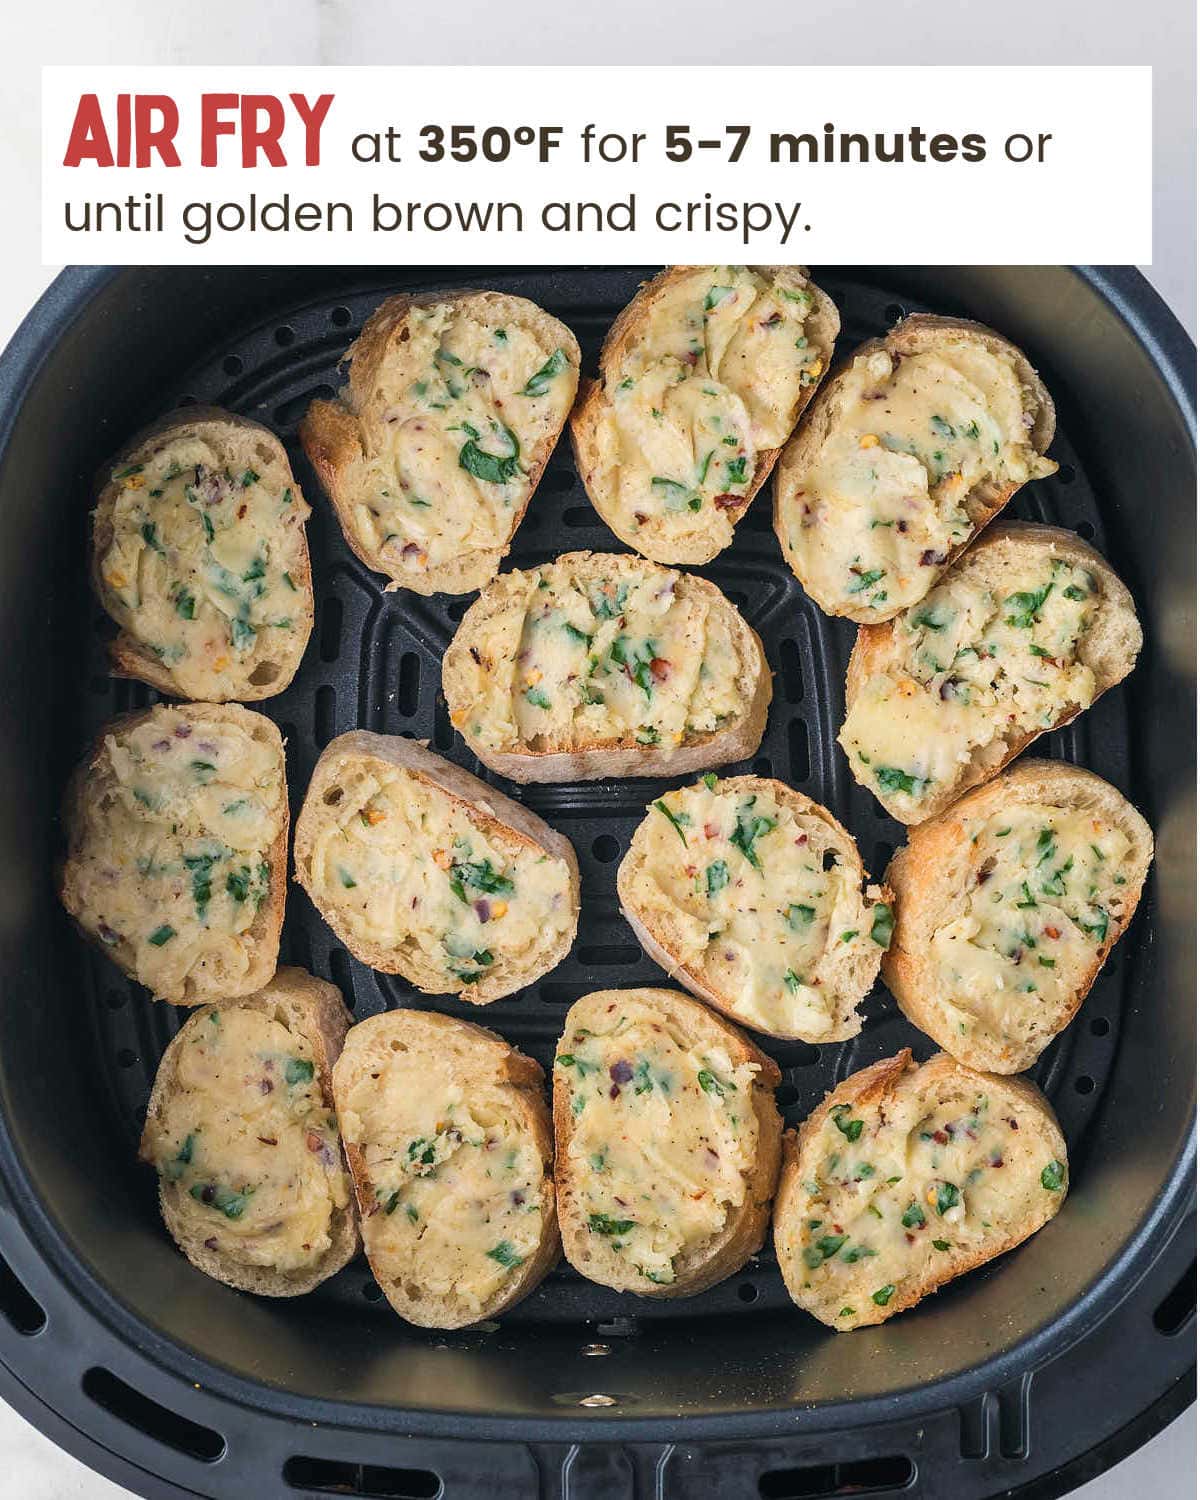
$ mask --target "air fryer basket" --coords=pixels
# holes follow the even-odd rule
[[[336,387],[338,359],[368,312],[394,288],[490,285],[533,297],[577,331],[590,369],[607,326],[644,274],[633,269],[68,270],[35,309],[0,364],[0,644],[0,1393],[63,1445],[145,1495],[579,1496],[761,1496],[1058,1494],[1136,1445],[1190,1399],[1194,1297],[1194,422],[1191,345],[1136,272],[1033,268],[820,270],[817,278],[840,306],[845,348],[926,306],[991,322],[1028,350],[1059,404],[1058,475],[1025,488],[1012,512],[1072,527],[1106,553],[1137,598],[1147,644],[1134,678],[1037,751],[1081,762],[1113,781],[1145,810],[1158,834],[1158,858],[1140,911],[1075,1023],[1036,1067],[1069,1137],[1073,1188],[1063,1213],[1029,1243],[883,1327],[835,1337],[788,1302],[770,1252],[698,1299],[650,1305],[559,1271],[500,1324],[445,1336],[401,1324],[360,1260],[310,1297],[278,1303],[238,1295],[191,1270],[160,1227],[151,1178],[132,1158],[157,1060],[182,1014],[149,999],[73,936],[49,893],[56,803],[70,765],[105,717],[155,700],[149,689],[106,676],[105,623],[85,583],[88,478],[131,430],[172,404],[210,400],[263,420],[283,437],[309,498],[318,623],[296,682],[262,707],[284,728],[293,808],[327,740],[353,727],[416,735],[477,771],[439,696],[439,662],[467,601],[391,594],[348,551],[295,438],[307,401]],[[591,988],[660,981],[616,910],[615,864],[657,782],[520,788],[518,795],[574,840],[583,873],[583,913],[575,949],[553,974],[482,1013],[357,965],[293,886],[281,955],[336,981],[358,1017],[412,1003],[482,1020],[547,1064],[568,1003]],[[762,633],[777,687],[767,735],[750,769],[779,776],[826,803],[849,825],[876,877],[903,833],[851,779],[835,741],[852,630],[812,607],[781,560],[764,494],[752,505],[732,547],[706,570]],[[792,1124],[846,1073],[910,1044],[920,1058],[934,1051],[879,987],[866,1004],[863,1034],[843,1045],[769,1044],[785,1075],[778,1101]],[[587,502],[564,440],[546,472],[508,562],[519,567],[574,548],[620,549]]]

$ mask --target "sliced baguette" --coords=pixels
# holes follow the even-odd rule
[[[782,1124],[772,1093],[781,1080],[777,1066],[734,1026],[674,990],[644,988],[595,992],[577,1001],[567,1014],[554,1070],[555,1173],[564,1252],[575,1269],[592,1281],[648,1297],[675,1298],[697,1294],[737,1271],[763,1243],[778,1172]]]
[[[686,773],[747,758],[755,753],[764,731],[773,686],[760,639],[720,591],[706,580],[653,565],[638,556],[585,553],[568,553],[539,568],[505,574],[488,586],[467,612],[444,657],[442,682],[452,722],[484,765],[522,783]]]
[[[784,443],[828,367],[841,322],[834,304],[798,265],[742,267],[670,267],[642,286],[614,323],[601,350],[599,379],[585,382],[570,424],[577,465],[593,505],[618,537],[654,562],[698,565],[710,561],[732,540],[734,528],[770,473]]]
[[[220,1004],[260,991],[275,973],[285,901],[289,818],[283,743],[276,725],[260,714],[235,705],[180,704],[122,716],[107,724],[69,782],[62,812],[68,848],[58,873],[59,898],[81,932],[124,972],[173,1005]]]
[[[555,1206],[552,1131],[540,1066],[488,1030],[432,1012],[404,1010],[373,1016],[352,1028],[333,1072],[334,1091],[359,1210],[366,1254],[383,1293],[401,1318],[423,1327],[456,1329],[502,1313],[531,1292],[560,1258]]]
[[[338,989],[298,968],[282,967],[262,991],[233,1003],[197,1010],[170,1042],[160,1062],[149,1102],[139,1155],[158,1170],[160,1208],[167,1229],[193,1266],[231,1287],[264,1296],[289,1297],[306,1293],[349,1263],[359,1248],[357,1222],[334,1113],[331,1074],[351,1020]],[[315,1231],[325,1242],[321,1249],[303,1239]]]
[[[965,1065],[1000,1073],[1023,1072],[1076,1014],[1107,957],[1134,915],[1153,853],[1153,835],[1144,818],[1115,788],[1090,772],[1067,764],[1028,758],[913,830],[890,864],[886,877],[895,894],[896,935],[883,961],[883,977],[907,1017]]]
[[[109,651],[114,675],[139,679],[170,696],[213,702],[260,700],[285,690],[297,671],[311,632],[314,611],[312,577],[304,523],[310,514],[281,441],[262,424],[214,407],[189,407],[166,417],[138,434],[100,475],[92,528],[91,579],[100,604],[121,628]]]
[[[820,1042],[842,1041],[862,1029],[856,1008],[874,983],[891,933],[890,891],[871,884],[863,891],[865,872],[854,840],[828,810],[779,781],[751,776],[709,778],[655,799],[635,833],[616,879],[621,910],[648,955],[700,999],[739,1022],[775,1037]]]
[[[566,326],[526,299],[489,291],[466,290],[392,296],[375,311],[348,352],[348,383],[338,401],[314,400],[301,424],[300,439],[336,512],[348,545],[367,567],[389,576],[388,589],[405,588],[422,595],[472,592],[495,576],[560,435],[576,393],[580,359],[578,342]]]
[[[797,1131],[786,1132],[774,1221],[774,1247],[787,1290],[795,1303],[838,1331],[882,1323],[954,1278],[1019,1245],[1059,1211],[1068,1187],[1066,1144],[1048,1101],[1028,1079],[973,1072],[942,1052],[918,1067],[907,1050],[855,1073],[834,1088]]]
[[[320,756],[297,821],[294,845],[295,875],[326,921],[354,956],[380,972],[401,974],[427,994],[455,994],[473,1004],[487,1004],[528,984],[560,963],[576,935],[579,906],[579,866],[570,841],[524,807],[412,740],[357,731],[336,738]]]
[[[824,385],[780,459],[775,482],[775,529],[786,559],[807,592],[826,613],[868,623],[884,621],[921,600],[945,570],[1026,481],[1056,472],[1057,464],[1043,457],[1055,432],[1055,410],[1050,394],[1022,351],[984,325],[957,318],[918,314],[905,318],[884,337],[863,343]]]
[[[969,788],[990,779],[1042,733],[1069,722],[1132,670],[1143,640],[1131,594],[1102,556],[1069,530],[1028,523],[993,524],[947,573],[921,604],[884,624],[860,626],[846,674],[846,720],[839,735],[853,775],[902,823],[915,824],[942,811]],[[995,706],[978,705],[978,697],[999,681]],[[995,648],[991,658],[963,654],[985,641]],[[1037,608],[1038,586],[1058,580]],[[1046,685],[1027,693],[1035,678]]]

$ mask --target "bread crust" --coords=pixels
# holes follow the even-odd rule
[[[263,444],[286,469],[305,521],[310,512],[281,440],[263,424],[215,406],[195,404],[168,414],[139,431],[98,473],[95,484],[98,500],[93,512],[89,575],[96,598],[105,607],[100,562],[111,544],[113,534],[112,517],[121,486],[111,478],[113,472],[134,463],[148,462],[174,441],[193,437],[228,446],[233,438]],[[269,683],[231,682],[227,693],[209,694],[208,702],[257,702],[284,691],[293,680],[305,652],[314,621],[314,596],[310,554],[303,522],[298,526],[297,558],[290,571],[296,592],[292,616],[291,649],[283,657],[283,671]],[[109,646],[110,672],[115,676],[143,681],[160,692],[174,698],[182,697],[173,671],[123,627]]]
[[[956,566],[957,573],[1003,565],[1008,557],[1045,553],[1088,569],[1096,579],[1100,600],[1096,618],[1080,644],[1080,658],[1092,669],[1097,687],[1092,702],[1132,672],[1143,638],[1132,595],[1104,557],[1070,530],[1031,522],[1007,521],[992,524]],[[923,804],[919,817],[899,811],[880,798],[891,815],[904,824],[920,823],[939,814],[970,788],[990,780],[1041,735],[1066,725],[1084,711],[1083,705],[1069,705],[1054,723],[1042,729],[992,740],[978,751],[964,767],[960,779]],[[859,626],[846,671],[845,700],[847,714],[867,680],[886,662],[897,620],[882,623]],[[851,771],[859,779],[854,763]]]
[[[576,465],[592,504],[617,537],[654,562],[697,566],[712,561],[726,544],[699,537],[690,545],[680,541],[664,548],[638,539],[634,530],[621,530],[598,480],[599,448],[597,433],[608,407],[606,384],[615,374],[639,325],[647,319],[654,305],[670,292],[678,282],[693,274],[694,266],[669,266],[639,288],[632,299],[619,313],[604,340],[599,358],[600,378],[582,381],[569,425]],[[811,343],[822,364],[822,374],[828,370],[841,321],[834,302],[810,279],[807,267],[754,265],[747,269],[768,277],[787,271],[796,274],[813,297],[813,309],[806,326],[811,328]],[[740,501],[724,511],[734,529],[770,475],[783,448],[777,447],[757,452],[753,477]],[[801,388],[797,409],[797,422],[822,384],[819,377],[811,386]]]
[[[580,901],[580,881],[577,857],[570,841],[527,808],[429,750],[423,743],[398,736],[386,736],[364,731],[352,731],[333,740],[323,752],[314,770],[297,822],[294,843],[295,878],[354,957],[380,972],[403,974],[427,993],[453,993],[472,1004],[485,1004],[514,992],[555,967],[566,956],[575,937]],[[413,774],[469,808],[477,822],[537,847],[568,866],[569,898],[574,920],[536,972],[491,973],[480,982],[456,991],[428,991],[388,949],[363,941],[334,923],[320,899],[311,870],[311,854],[320,817],[324,790],[347,762],[358,758],[373,758]]]
[[[194,982],[189,980],[182,995],[152,996],[175,1005],[218,1004],[242,999],[266,986],[276,971],[286,897],[289,820],[284,743],[275,724],[261,714],[234,704],[181,703],[172,707],[194,724],[221,722],[237,724],[253,736],[277,748],[283,789],[280,809],[281,827],[265,856],[270,869],[269,891],[248,931],[253,940],[251,957],[242,985],[218,1001],[196,995]],[[81,921],[81,904],[73,888],[71,863],[76,831],[80,826],[87,801],[87,776],[103,750],[107,736],[119,734],[152,717],[153,709],[120,715],[102,727],[69,780],[64,795],[62,818],[69,849],[56,868],[55,891],[77,931],[135,981],[136,973],[119,957],[123,944],[116,948],[104,945]]]
[[[1022,350],[988,326],[968,319],[921,313],[909,315],[883,336],[866,341],[850,353],[823,384],[780,456],[774,484],[774,529],[786,561],[801,583],[805,584],[787,540],[786,507],[838,419],[839,405],[848,374],[856,359],[882,350],[895,358],[936,350],[948,333],[973,341],[1013,362],[1024,393],[1029,392],[1033,405],[1033,423],[1029,435],[1031,445],[1040,456],[1045,454],[1056,432],[1056,411],[1050,392]],[[1023,485],[1016,483],[1002,484],[989,479],[976,484],[963,501],[972,526],[967,537],[949,551],[945,563],[929,569],[930,590]],[[861,623],[880,622],[881,612],[847,602],[841,609],[823,611]],[[901,605],[883,619],[891,618],[911,606]]]
[[[561,433],[561,424],[529,453],[526,471],[527,482],[524,502],[514,507],[509,535],[501,547],[458,558],[420,573],[395,574],[359,541],[353,523],[354,496],[348,484],[348,466],[364,454],[357,412],[366,400],[386,362],[393,342],[402,336],[408,316],[415,308],[476,303],[498,322],[549,333],[551,342],[567,351],[577,379],[581,356],[578,342],[570,329],[528,299],[480,289],[460,289],[416,294],[398,293],[384,301],[372,314],[342,359],[348,363],[348,383],[339,400],[313,400],[300,424],[299,439],[337,516],[346,543],[367,568],[390,577],[386,592],[403,588],[421,595],[462,594],[484,587],[497,573],[531,501]]]
[[[733,723],[716,731],[692,736],[669,754],[659,748],[638,744],[632,733],[618,744],[603,740],[575,750],[536,749],[498,752],[481,743],[466,727],[457,726],[474,754],[487,767],[520,784],[581,781],[622,777],[684,775],[746,759],[756,752],[765,730],[774,685],[760,638],[716,585],[694,575],[678,573],[675,588],[679,597],[699,597],[737,623],[732,629],[739,656],[742,683],[747,684],[742,712]],[[507,607],[509,594],[520,573],[510,573],[498,577],[467,610],[443,659],[442,688],[452,715],[466,710],[471,699],[464,683],[464,657],[495,616]],[[594,566],[598,578],[615,564],[643,561],[628,554],[566,553],[552,560],[551,565]]]
[[[631,892],[636,865],[646,858],[647,831],[652,813],[648,814],[633,835],[629,849],[618,868],[617,885],[620,909],[647,955],[696,997],[737,1024],[782,1040],[811,1040],[797,1031],[770,1030],[737,1014],[731,1001],[708,983],[704,976],[691,966],[682,962],[664,946],[663,935],[634,907]],[[783,783],[767,778],[743,776],[721,779],[721,790],[754,794],[767,789],[776,800],[789,807],[795,816],[816,819],[828,829],[842,858],[853,870],[859,886],[868,876],[853,837],[828,809]],[[819,1041],[832,1042],[849,1039],[861,1030],[862,1020],[856,1009],[874,983],[875,974],[853,973],[855,994],[838,996],[840,1016]],[[866,900],[890,904],[891,892],[886,882],[882,886],[868,885],[863,892]]]
[[[675,1259],[675,1281],[659,1285],[631,1272],[626,1278],[604,1279],[601,1283],[648,1298],[675,1299],[698,1294],[737,1272],[764,1243],[780,1165],[782,1122],[773,1096],[782,1079],[778,1065],[736,1026],[673,989],[651,987],[595,991],[577,1000],[566,1015],[560,1044],[598,1008],[633,997],[656,1007],[668,1018],[689,1032],[706,1032],[728,1047],[735,1066],[747,1062],[759,1065],[751,1098],[758,1126],[758,1149],[743,1203],[715,1239]],[[567,1150],[574,1130],[569,1083],[561,1068],[553,1070],[553,1115],[558,1212],[564,1255],[582,1276],[598,1281],[583,1254],[591,1234],[577,1196],[577,1183]]]
[[[774,1212],[774,1241],[781,1272],[790,1296],[798,1305],[820,1317],[804,1300],[784,1240],[784,1225],[790,1216],[804,1211],[804,1180],[814,1163],[809,1154],[817,1149],[827,1114],[841,1103],[857,1108],[880,1104],[907,1084],[925,1089],[986,1091],[990,1099],[1003,1099],[1010,1110],[1028,1110],[1044,1131],[1049,1152],[1066,1167],[1067,1153],[1060,1126],[1048,1100],[1030,1080],[1017,1076],[1002,1076],[968,1069],[942,1051],[923,1064],[915,1064],[907,1047],[894,1056],[875,1063],[847,1077],[832,1090],[797,1129],[785,1132],[780,1177]],[[938,1258],[936,1272],[918,1283],[909,1278],[884,1307],[872,1303],[856,1318],[855,1328],[876,1325],[911,1307],[953,1279],[1009,1251],[1027,1239],[1057,1213],[1068,1192],[1065,1178],[1061,1192],[1046,1193],[1046,1206],[1052,1211],[1039,1219],[1029,1215],[1009,1226],[1007,1232],[976,1252],[953,1249]]]
[[[356,1212],[352,1203],[344,1210],[334,1210],[330,1233],[331,1243],[317,1265],[296,1274],[270,1268],[244,1265],[220,1250],[208,1249],[198,1234],[188,1232],[166,1183],[159,1178],[159,1204],[165,1226],[187,1259],[202,1272],[236,1289],[263,1296],[290,1297],[305,1294],[343,1268],[357,1254],[360,1244]],[[297,967],[280,967],[264,989],[229,1004],[286,1019],[289,1030],[300,1032],[311,1046],[324,1104],[331,1113],[334,1108],[331,1073],[352,1020],[338,989]],[[139,1149],[139,1160],[155,1166],[149,1136],[176,1084],[176,1063],[187,1040],[220,1006],[207,1005],[192,1014],[164,1051],[156,1074]]]
[[[538,1246],[492,1298],[483,1304],[476,1318],[453,1317],[441,1301],[406,1298],[384,1277],[379,1278],[382,1291],[395,1311],[405,1320],[418,1326],[447,1329],[467,1326],[503,1313],[530,1294],[560,1260],[561,1248],[556,1210],[553,1131],[544,1092],[544,1073],[538,1064],[489,1029],[431,1011],[403,1010],[371,1016],[351,1029],[352,1047],[333,1069],[334,1096],[353,1083],[361,1050],[373,1045],[387,1045],[396,1039],[417,1050],[451,1052],[462,1066],[464,1082],[483,1077],[512,1088],[519,1112],[542,1160],[542,1189],[547,1207],[542,1217]],[[380,1210],[360,1145],[347,1141],[344,1145],[359,1213],[365,1220]]]
[[[954,803],[949,809],[913,828],[891,862],[884,878],[896,894],[894,940],[883,960],[883,976],[904,1015],[946,1051],[970,1068],[1006,1074],[1023,1071],[1032,1065],[1045,1046],[1073,1020],[1113,947],[1126,930],[1137,908],[1153,853],[1153,834],[1141,814],[1108,782],[1081,767],[1040,759],[1027,759]],[[968,820],[982,820],[1017,805],[1040,803],[1096,812],[1109,819],[1129,837],[1137,854],[1137,875],[1121,890],[1122,910],[1111,922],[1081,983],[1041,1040],[1025,1046],[997,1046],[989,1036],[961,1037],[945,1011],[930,943],[934,929],[958,889],[957,876],[969,854]]]

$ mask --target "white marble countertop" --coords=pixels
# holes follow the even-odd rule
[[[61,0],[53,7],[12,7],[5,23],[6,76],[0,170],[6,193],[5,274],[0,280],[0,345],[52,276],[40,265],[37,245],[39,69],[43,63],[390,62],[756,62],[1029,62],[1031,37],[1037,37],[1036,60],[1047,63],[1153,62],[1155,69],[1155,263],[1146,273],[1195,335],[1195,12],[1187,0],[1142,0],[1131,37],[1127,8],[1116,0],[1009,0],[1005,7],[973,8],[969,29],[957,0],[858,0],[852,10],[837,0],[809,0],[801,10],[788,0],[741,0],[733,29],[721,0],[670,0],[652,9],[641,0],[609,0],[603,11],[581,6],[548,10],[530,0],[487,6],[479,0],[421,11],[419,28],[406,29],[403,3],[385,0],[208,0],[204,5],[147,7],[136,0]],[[0,1492],[17,1500],[117,1500],[128,1493],[68,1457],[0,1402]],[[1190,1500],[1196,1493],[1196,1425],[1194,1408],[1130,1458],[1074,1493],[1082,1500],[1127,1500],[1142,1494],[1161,1500]]]

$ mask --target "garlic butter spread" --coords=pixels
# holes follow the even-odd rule
[[[436,1296],[477,1314],[500,1292],[515,1270],[537,1251],[548,1205],[543,1190],[544,1162],[511,1086],[474,1079],[467,1090],[447,1057],[396,1051],[339,1095],[339,1114],[346,1143],[362,1148],[371,1203],[362,1202],[362,1233],[373,1271],[381,1283],[394,1283],[411,1301]]]
[[[667,548],[701,534],[713,538],[712,555],[732,539],[732,520],[744,508],[760,455],[783,445],[796,420],[802,393],[823,374],[823,359],[809,341],[806,328],[815,297],[794,275],[779,280],[747,267],[702,267],[675,281],[649,300],[634,333],[622,337],[619,360],[605,368],[606,414],[597,431],[598,457],[613,510],[614,530],[640,546]]]
[[[81,797],[81,826],[72,829],[66,886],[74,916],[128,972],[158,995],[189,1002],[239,992],[253,956],[252,926],[271,889],[270,852],[286,819],[285,765],[277,742],[256,740],[244,722],[195,720],[182,710],[159,705],[142,721],[109,734],[88,770]],[[237,709],[251,723],[258,717]]]
[[[489,749],[570,750],[609,746],[655,746],[668,755],[679,746],[716,733],[743,712],[748,664],[731,628],[732,607],[722,608],[700,591],[682,591],[677,572],[627,558],[609,571],[603,559],[575,563],[569,558],[530,572],[508,575],[509,599],[503,611],[489,619],[486,637],[472,644],[463,664],[466,673],[450,710],[453,722]]]
[[[173,1086],[165,1092],[162,1108],[149,1124],[142,1152],[156,1164],[164,1192],[178,1218],[175,1236],[191,1238],[244,1264],[294,1272],[314,1266],[330,1247],[332,1217],[349,1206],[349,1181],[343,1166],[336,1120],[324,1102],[308,1040],[265,1012],[235,1005],[212,1010],[189,1023],[175,1058]]]
[[[410,308],[369,390],[354,402],[364,451],[352,464],[349,488],[357,498],[351,524],[361,546],[398,578],[505,547],[517,524],[530,486],[530,464],[539,447],[557,436],[574,398],[578,372],[568,351],[549,342],[545,328],[490,322],[476,303],[469,302]]]
[[[1131,881],[1140,884],[1141,867],[1134,846],[1123,831],[1093,811],[1017,803],[1006,811],[964,825],[971,842],[968,888],[960,890],[932,937],[932,954],[951,1027],[962,1037],[985,1038],[994,1046],[1018,1057],[1060,1027],[1062,1016],[1073,1008],[1073,997],[1088,980],[1109,933],[1122,919],[1125,903],[1123,888]]]
[[[1067,1186],[1066,1162],[1050,1156],[1036,1122],[1026,1109],[992,1102],[986,1090],[945,1099],[911,1084],[902,1084],[881,1102],[838,1105],[827,1111],[816,1155],[806,1150],[805,1197],[788,1213],[782,1254],[803,1302],[836,1327],[853,1328],[863,1314],[904,1299],[909,1286],[946,1279],[947,1263],[994,1252],[1023,1220],[1035,1227],[1053,1214]]]
[[[342,931],[396,955],[424,988],[440,994],[468,990],[495,970],[534,967],[573,925],[568,865],[515,832],[502,833],[495,822],[480,813],[472,817],[463,804],[423,777],[369,757],[355,757],[324,796],[324,813],[314,834],[310,877],[324,913]]]
[[[828,613],[854,613],[857,619],[885,619],[923,598],[951,551],[969,540],[974,526],[967,502],[978,486],[1013,486],[1053,473],[1058,465],[1038,455],[1029,440],[1036,413],[1032,392],[1022,382],[1012,356],[988,349],[972,339],[905,356],[879,350],[858,356],[839,381],[836,413],[821,444],[781,503],[782,529],[791,560],[807,591]]]
[[[860,688],[838,737],[856,777],[890,806],[910,813],[957,778],[963,765],[997,743],[1048,730],[1070,709],[1089,706],[1095,694],[1095,677],[1079,653],[1081,642],[1092,623],[1099,597],[1095,577],[1080,565],[1049,557],[1022,562],[991,582],[960,568],[892,623],[887,656]]]
[[[555,1065],[569,1081],[572,1128],[568,1147],[581,1215],[596,1246],[620,1256],[651,1282],[670,1285],[675,1279],[677,1257],[695,1255],[721,1234],[743,1203],[757,1154],[759,1128],[751,1092],[759,1066],[749,1063],[734,1064],[724,1043],[694,1039],[660,1011],[633,997],[614,1000],[600,1023],[567,1030]]]
[[[820,1041],[838,1019],[837,976],[852,953],[872,952],[876,960],[891,938],[892,917],[886,904],[864,905],[858,874],[839,857],[823,822],[798,816],[762,782],[755,793],[729,789],[711,773],[695,785],[667,793],[653,803],[644,826],[643,854],[633,867],[625,900],[679,966],[684,966],[720,995],[732,1015],[762,1029]]]
[[[262,688],[290,676],[308,635],[309,613],[304,593],[308,567],[303,525],[309,514],[285,462],[232,470],[210,442],[199,435],[175,438],[151,459],[116,471],[111,480],[118,488],[111,516],[111,541],[97,561],[102,603],[115,620],[168,669],[181,695],[195,699],[226,698],[241,684]]]

